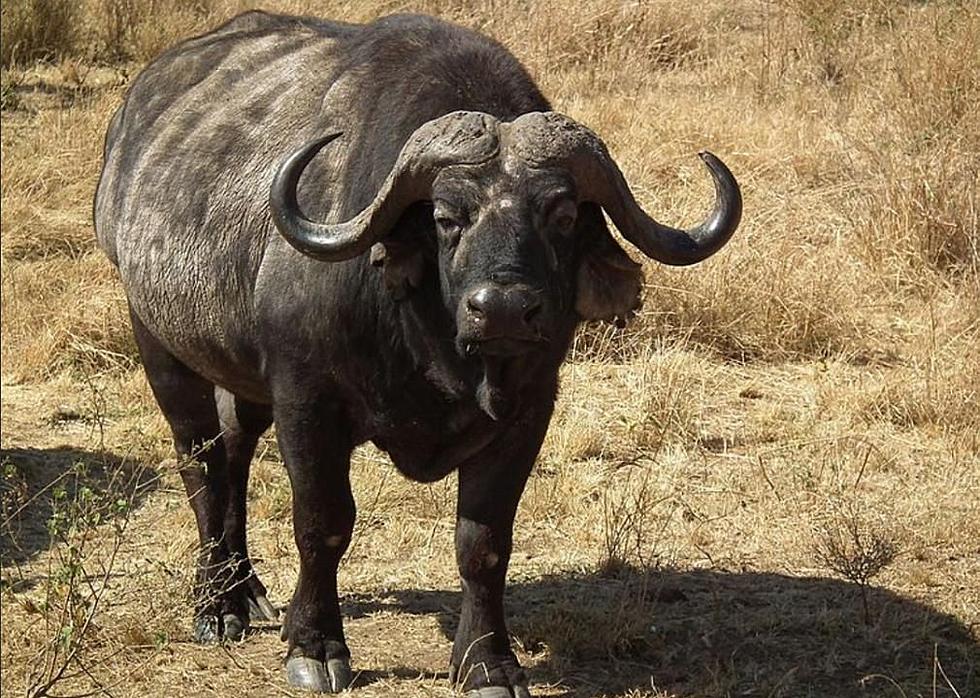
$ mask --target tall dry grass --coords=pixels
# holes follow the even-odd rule
[[[709,187],[693,153],[701,147],[713,148],[729,160],[744,184],[747,206],[746,225],[722,256],[692,270],[649,269],[646,308],[625,342],[641,349],[659,335],[677,334],[741,360],[845,356],[859,360],[894,360],[919,338],[930,304],[942,303],[967,329],[976,319],[974,298],[979,289],[977,179],[980,160],[980,66],[975,45],[980,13],[967,4],[896,7],[890,4],[803,1],[768,6],[761,13],[751,5],[709,4],[694,12],[666,2],[624,3],[592,0],[567,13],[559,3],[537,3],[529,16],[521,3],[497,3],[493,12],[455,0],[433,0],[419,6],[496,35],[526,62],[560,108],[594,127],[610,143],[644,204],[668,221],[692,221],[701,215]],[[54,250],[72,257],[91,247],[87,203],[97,168],[98,143],[108,114],[120,91],[97,99],[85,98],[65,112],[41,114],[22,131],[9,113],[4,171],[4,256],[13,263]],[[248,3],[174,0],[149,3],[101,0],[83,4],[84,19],[74,30],[105,32],[103,58],[146,60],[178,36],[204,30]],[[395,3],[327,3],[315,6],[280,2],[284,9],[363,19],[402,7]],[[32,35],[9,19],[6,46],[24,45]],[[89,57],[65,35],[65,53]],[[133,42],[141,32],[150,32],[161,44]],[[832,52],[833,76],[822,67]],[[43,359],[25,370],[36,371],[49,363]]]
[[[218,11],[215,3],[205,0],[45,0],[7,0],[0,12],[2,19],[2,48],[0,62],[4,67],[29,64],[37,60],[63,59],[71,57],[102,63],[124,60],[147,61],[176,41],[201,30],[215,21]]]
[[[80,14],[78,4],[70,0],[16,0],[0,6],[0,63],[5,67],[17,62],[29,62],[39,59],[50,59],[74,51],[77,44],[77,24]]]

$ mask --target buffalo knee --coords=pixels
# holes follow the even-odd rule
[[[457,559],[460,575],[464,580],[479,579],[489,574],[493,574],[504,568],[510,551],[510,541],[504,541],[494,536],[489,526],[465,519],[460,519],[457,525],[456,539]]]

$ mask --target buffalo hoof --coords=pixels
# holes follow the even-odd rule
[[[242,640],[248,627],[248,621],[234,614],[228,613],[219,618],[215,616],[199,616],[194,619],[193,637],[195,641],[201,644],[215,644],[224,640],[237,642]]]
[[[263,595],[258,595],[253,598],[248,598],[248,604],[249,616],[251,621],[266,622],[276,622],[280,620],[280,611]]]
[[[325,663],[309,657],[297,656],[288,659],[286,663],[287,682],[291,687],[318,693],[338,693],[349,687],[352,682],[353,678],[349,660],[345,658],[328,659]]]
[[[494,661],[480,661],[471,665],[464,674],[454,664],[450,664],[449,679],[454,688],[466,698],[531,698],[526,675],[514,656],[500,656]],[[498,685],[484,685],[491,683]]]
[[[486,687],[471,690],[465,693],[465,698],[530,698],[530,693],[527,687],[522,685],[516,685],[509,688],[500,686]]]

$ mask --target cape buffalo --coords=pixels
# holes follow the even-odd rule
[[[723,162],[702,152],[717,189],[712,213],[690,231],[665,227],[643,212],[599,136],[552,110],[524,68],[504,47],[481,35],[430,17],[400,15],[361,25],[249,12],[206,34],[183,42],[155,59],[134,81],[108,129],[94,212],[99,244],[117,268],[128,299],[133,329],[152,392],[170,424],[201,543],[194,635],[201,642],[241,638],[251,618],[276,616],[249,561],[246,539],[246,484],[256,442],[273,422],[290,481],[300,575],[284,621],[288,684],[317,691],[338,692],[351,682],[350,658],[338,603],[337,568],[351,538],[355,512],[348,471],[352,448],[369,440],[388,453],[398,471],[424,483],[458,470],[457,558],[464,596],[451,659],[451,677],[477,697],[528,696],[527,680],[509,645],[502,602],[515,510],[552,415],[560,366],[580,321],[625,322],[638,307],[643,274],[605,226],[603,211],[637,250],[664,264],[689,265],[714,254],[734,234],[742,212],[738,185]]]

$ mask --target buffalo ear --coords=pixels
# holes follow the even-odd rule
[[[385,285],[395,300],[403,300],[412,290],[421,287],[426,267],[425,230],[433,229],[432,234],[428,237],[434,237],[434,227],[431,202],[420,201],[409,206],[402,213],[393,229],[378,242],[372,245],[369,258],[371,265],[380,271]]]
[[[609,232],[599,214],[597,232],[584,251],[577,273],[577,284],[575,309],[583,320],[600,320],[614,323],[622,328],[640,306],[643,280],[642,266],[630,258]]]
[[[370,261],[373,266],[381,270],[385,284],[396,300],[401,300],[414,288],[418,288],[422,280],[424,269],[424,255],[417,245],[408,242],[393,240],[387,240],[383,242],[374,243],[370,251]]]

